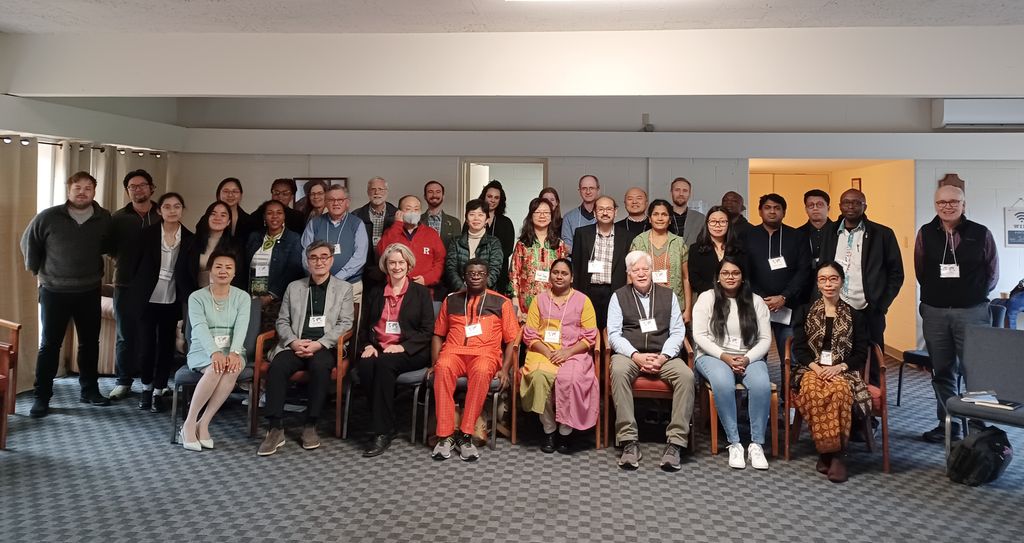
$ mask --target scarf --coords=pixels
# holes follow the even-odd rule
[[[849,356],[852,351],[853,325],[853,309],[840,299],[837,304],[835,317],[833,323],[831,352],[834,365],[843,363]],[[814,362],[820,361],[820,354],[823,350],[826,322],[824,299],[820,298],[809,307],[805,325],[808,345],[814,354]],[[847,370],[842,374],[850,386],[854,401],[854,406],[863,417],[871,413],[871,399],[869,391],[860,374],[852,370]],[[793,374],[792,387],[798,390],[800,381],[807,371],[812,371],[809,366],[799,366]]]

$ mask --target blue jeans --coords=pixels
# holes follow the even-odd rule
[[[765,359],[750,362],[742,376],[735,374],[729,366],[720,359],[706,354],[697,358],[695,364],[699,372],[711,385],[719,418],[725,430],[728,444],[740,443],[737,421],[737,410],[735,388],[737,380],[741,380],[748,392],[748,411],[750,422],[751,442],[763,445],[765,441],[765,431],[770,413],[771,383]]]
[[[1018,314],[1022,311],[1024,311],[1024,293],[1019,293],[1005,300],[1001,299],[992,300],[990,304],[997,305],[1004,305],[1007,309],[1008,329],[1016,329]]]
[[[131,298],[128,287],[115,287],[113,299],[115,318],[116,339],[115,344],[115,373],[118,385],[131,386],[134,377],[139,375],[135,344],[138,333],[138,322],[141,316],[136,307],[136,301]]]

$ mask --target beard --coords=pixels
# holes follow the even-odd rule
[[[89,200],[84,203],[79,203],[73,199],[69,199],[69,203],[72,208],[79,210],[83,210],[92,207],[92,200]]]

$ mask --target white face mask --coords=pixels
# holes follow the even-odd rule
[[[421,213],[411,211],[403,212],[403,223],[410,225],[415,225],[419,223],[421,217]]]

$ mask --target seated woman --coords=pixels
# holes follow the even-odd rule
[[[862,416],[870,411],[871,399],[861,374],[868,355],[869,343],[868,330],[861,314],[839,298],[845,275],[842,266],[835,262],[823,262],[816,267],[816,283],[823,297],[794,313],[792,360],[793,368],[791,384],[796,406],[808,424],[817,449],[820,455],[816,468],[833,482],[847,481],[847,472],[843,457],[851,429],[853,410],[855,406]]]
[[[244,343],[249,326],[251,297],[244,291],[230,285],[236,274],[234,254],[214,251],[208,259],[207,269],[210,285],[194,292],[188,297],[188,312],[191,329],[191,342],[186,361],[189,368],[203,374],[197,385],[186,417],[181,430],[180,438],[185,449],[195,451],[215,446],[209,431],[210,423],[233,389],[237,378],[245,363]],[[199,419],[200,411],[204,415]]]
[[[765,431],[770,412],[771,384],[768,372],[766,356],[771,343],[770,312],[762,298],[753,293],[744,275],[741,261],[731,256],[724,256],[718,267],[718,279],[712,290],[705,291],[698,297],[693,309],[693,331],[696,348],[696,366],[699,372],[711,385],[717,410],[728,440],[729,466],[738,469],[745,469],[747,458],[755,469],[769,469],[763,450]],[[735,386],[737,381],[742,382],[748,391],[748,408],[751,438],[745,457],[738,430]]]
[[[362,386],[369,396],[371,415],[371,429],[375,436],[372,445],[362,453],[364,457],[373,457],[385,453],[395,435],[395,415],[394,411],[395,381],[400,374],[426,367],[430,362],[430,345],[433,334],[434,316],[431,292],[428,288],[409,279],[408,273],[416,264],[416,259],[407,246],[393,242],[385,248],[378,263],[387,276],[387,284],[371,292],[370,296],[364,298],[365,303],[359,331],[359,343],[364,346],[357,368]]]
[[[285,227],[286,216],[284,203],[274,200],[269,200],[260,206],[263,211],[264,228],[251,233],[246,243],[245,258],[249,294],[260,298],[262,319],[260,330],[273,329],[281,306],[281,300],[287,287],[292,281],[302,278],[305,274],[302,264],[302,246],[299,234]]]
[[[568,252],[563,241],[550,227],[552,223],[552,206],[546,199],[536,198],[530,202],[527,217],[524,219],[520,237],[516,243],[512,256],[509,274],[513,304],[519,316],[521,322],[525,321],[527,312],[535,297],[542,291],[549,287],[549,267],[556,259],[568,257]]]
[[[573,430],[586,430],[597,424],[600,396],[600,391],[590,351],[597,341],[596,315],[591,301],[581,292],[572,289],[572,270],[568,260],[560,258],[551,263],[550,274],[551,289],[542,292],[535,298],[530,306],[523,332],[523,342],[528,347],[520,391],[523,411],[538,413],[545,435],[542,452],[551,453],[556,450],[556,429],[561,437],[557,444],[557,450],[562,453],[570,452],[569,436]]]
[[[485,288],[494,289],[498,285],[499,275],[503,268],[504,257],[499,239],[487,232],[487,203],[479,199],[467,201],[465,208],[465,220],[462,234],[448,243],[443,276],[443,280],[450,293],[465,289],[463,269],[470,259],[477,258],[488,263],[489,273]]]

